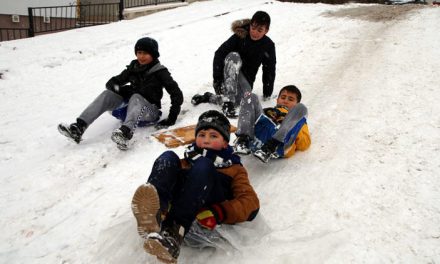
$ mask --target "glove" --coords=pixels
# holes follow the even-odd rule
[[[283,106],[277,105],[276,107],[270,108],[266,108],[263,110],[265,114],[266,115],[272,119],[272,121],[273,121],[278,124],[282,122],[287,114],[288,113],[288,109],[287,108]]]
[[[155,126],[156,129],[159,129],[166,128],[175,124],[175,121],[168,118],[166,119],[164,119],[158,122]]]
[[[106,89],[111,90],[109,91],[117,92],[115,93],[119,92],[119,85],[115,83],[111,78],[106,84]]]
[[[214,87],[215,92],[217,95],[221,95],[222,93],[222,81],[220,80],[214,80],[213,85],[213,89]]]
[[[224,219],[224,215],[223,210],[220,205],[216,204],[212,205],[208,208],[202,208],[198,213],[196,216],[196,219],[201,226],[207,229],[212,230],[216,227],[216,225],[221,223]]]

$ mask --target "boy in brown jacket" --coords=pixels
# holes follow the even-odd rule
[[[233,154],[233,148],[228,144],[230,137],[230,124],[227,118],[218,111],[210,110],[200,116],[195,130],[196,141],[186,149],[183,160],[179,158],[173,151],[166,151],[156,159],[147,182],[136,189],[132,202],[132,209],[137,222],[138,232],[144,239],[144,249],[149,253],[156,256],[159,260],[170,263],[176,262],[180,251],[180,247],[194,220],[205,229],[213,230],[217,224],[232,224],[253,220],[259,211],[259,199],[250,183],[246,169],[242,166],[239,156]]]

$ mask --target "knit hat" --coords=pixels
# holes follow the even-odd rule
[[[158,48],[159,48],[158,45],[157,41],[153,39],[148,37],[145,37],[138,40],[135,45],[135,53],[140,50],[143,51],[147,52],[155,59],[156,59],[160,56]]]
[[[201,114],[198,120],[195,131],[195,135],[197,136],[197,133],[201,130],[212,128],[219,132],[228,143],[230,139],[230,123],[228,119],[223,114],[218,111],[214,110],[210,110]]]

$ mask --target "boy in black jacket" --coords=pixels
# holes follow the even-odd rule
[[[192,99],[192,103],[196,105],[207,102],[223,104],[222,109],[224,113],[227,117],[236,117],[237,113],[235,109],[246,95],[250,95],[260,65],[262,65],[263,97],[267,100],[272,95],[276,68],[276,61],[275,44],[267,35],[270,25],[270,17],[265,11],[257,11],[253,16],[251,20],[246,19],[235,21],[232,25],[233,35],[219,47],[215,53],[213,64],[213,86],[216,96],[208,92],[202,95],[195,95]]]
[[[117,108],[128,101],[127,115],[121,127],[113,131],[111,138],[117,145],[120,149],[124,150],[128,148],[128,142],[132,137],[135,129],[140,121],[154,122],[160,119],[161,111],[161,100],[163,96],[163,87],[168,92],[171,98],[171,106],[168,117],[157,124],[156,127],[161,128],[170,126],[175,124],[183,99],[183,95],[178,85],[173,79],[168,69],[161,64],[158,59],[159,55],[158,44],[154,39],[146,37],[138,40],[134,48],[137,59],[132,61],[120,74],[111,78],[106,84],[107,90],[103,91],[81,114],[77,119],[76,122],[69,125],[61,124],[58,127],[59,132],[65,136],[72,139],[77,143],[79,143],[83,134],[88,126],[92,123],[103,113]]]

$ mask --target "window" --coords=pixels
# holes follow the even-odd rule
[[[20,22],[20,18],[19,15],[12,15],[12,22],[15,23],[19,23]]]

